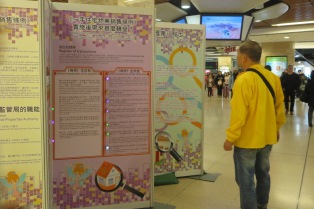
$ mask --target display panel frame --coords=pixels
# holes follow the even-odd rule
[[[204,24],[206,28],[206,40],[224,40],[237,41],[241,41],[242,39],[242,33],[244,17],[243,14],[223,14],[219,13],[215,14],[214,13],[212,14],[202,14],[201,17],[200,24]],[[214,35],[207,29],[211,27],[215,29],[214,30],[219,34]],[[213,22],[209,22],[208,18],[212,18]],[[227,22],[233,21],[233,23],[231,24]],[[229,33],[231,32],[232,34]]]
[[[283,55],[284,56],[266,56],[265,59],[265,65],[267,65],[271,66],[272,72],[278,76],[281,76],[282,72],[286,69],[287,69],[288,65],[288,57]]]

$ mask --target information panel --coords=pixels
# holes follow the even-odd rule
[[[205,36],[204,26],[196,25],[187,25],[167,23],[158,23],[156,26],[156,63],[154,104],[155,102],[154,116],[155,150],[155,173],[163,173],[175,171],[177,176],[197,175],[202,173],[202,165],[203,117],[203,83],[205,64],[204,58]]]
[[[89,68],[67,68],[65,72],[59,72],[54,74],[54,87],[56,96],[54,101],[55,113],[55,136],[56,139],[55,144],[55,158],[66,158],[70,157],[74,158],[81,157],[102,156],[102,95],[102,76],[98,73],[93,73],[93,70]],[[69,147],[75,147],[75,149],[69,149]]]
[[[52,144],[53,148],[53,205],[55,209],[87,208],[142,208],[151,206],[152,199],[151,118],[152,113],[151,104],[151,87],[153,63],[153,9],[115,7],[53,3],[52,20],[52,65],[51,69],[52,81],[52,107],[53,111],[51,125],[53,132]]]
[[[0,209],[5,204],[13,208],[26,205],[30,208],[34,208],[38,209],[42,208],[42,174],[43,170],[42,165],[42,145],[43,141],[41,124],[43,123],[41,116],[42,109],[41,104],[41,74],[39,64],[39,33],[38,10],[38,2],[31,2],[19,1],[18,6],[13,3],[9,6],[4,2],[0,1],[0,105],[0,205]]]
[[[107,156],[113,155],[138,154],[148,154],[150,144],[147,139],[150,138],[150,129],[142,129],[150,124],[150,110],[149,112],[150,102],[149,98],[151,94],[150,87],[151,84],[150,73],[144,72],[142,68],[138,68],[134,67],[130,68],[123,67],[119,67],[115,72],[107,73],[106,76],[105,88],[107,92],[106,97],[106,115],[106,134],[107,138],[105,146],[106,147],[105,154]]]

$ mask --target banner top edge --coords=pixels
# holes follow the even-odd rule
[[[74,11],[93,12],[102,12],[117,13],[134,14],[149,15],[153,15],[154,13],[154,8],[149,8],[131,7],[127,7],[107,5],[100,5],[82,4],[66,3],[62,3],[53,2],[51,5],[52,10],[61,10]]]

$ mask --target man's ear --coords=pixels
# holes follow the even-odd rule
[[[245,53],[243,56],[243,61],[247,61],[248,57]]]

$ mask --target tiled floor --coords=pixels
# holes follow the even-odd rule
[[[187,178],[179,178],[180,184],[155,187],[154,201],[171,205],[178,209],[239,209],[239,191],[234,179],[234,169],[232,153],[224,151],[222,146],[225,139],[225,130],[228,126],[230,113],[230,99],[223,99],[215,97],[209,98],[204,93],[204,119],[205,123],[204,156],[204,171],[211,173],[222,173],[215,182],[208,182],[195,180]],[[286,119],[286,123],[281,130],[281,138],[279,143],[273,147],[271,158],[271,170],[272,184],[268,209],[314,209],[314,136],[307,124],[307,112],[308,108],[307,104],[297,101],[295,109],[295,116],[287,115]]]

